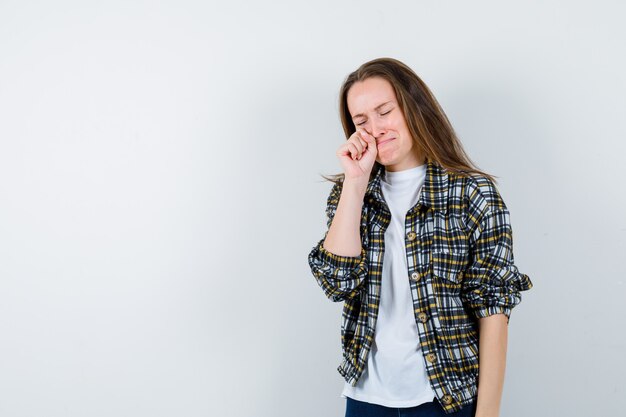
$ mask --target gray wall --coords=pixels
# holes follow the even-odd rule
[[[329,187],[317,174],[339,172],[335,151],[343,139],[337,112],[337,93],[343,78],[361,63],[380,56],[394,56],[412,66],[436,94],[473,160],[483,169],[499,176],[500,190],[511,212],[517,264],[535,283],[512,314],[502,416],[615,416],[623,412],[624,389],[626,204],[624,194],[626,65],[623,52],[625,6],[618,1],[467,1],[214,2],[182,1],[0,2],[0,404],[1,416],[343,416],[342,380],[339,374],[341,305],[328,302],[307,268],[306,256],[325,230],[324,206]]]

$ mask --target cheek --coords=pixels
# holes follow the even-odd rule
[[[409,138],[409,141],[411,136],[409,129],[408,128],[408,126],[404,125],[403,125],[400,128],[399,126],[399,130],[405,138]]]
[[[399,119],[394,119],[390,121],[389,126],[392,129],[400,133],[407,134],[408,132],[408,127],[404,121],[405,120]]]

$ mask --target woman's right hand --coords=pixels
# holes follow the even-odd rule
[[[345,180],[351,180],[368,182],[371,171],[376,159],[377,153],[377,149],[376,142],[373,136],[369,135],[365,130],[357,129],[344,144],[339,147],[336,153],[344,170]]]

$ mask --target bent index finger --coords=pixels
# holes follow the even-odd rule
[[[360,136],[366,141],[368,142],[375,141],[374,137],[368,133],[363,129],[359,129]]]

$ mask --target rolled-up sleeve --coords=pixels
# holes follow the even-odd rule
[[[507,316],[507,323],[510,318],[511,310],[522,301],[520,292],[531,289],[533,285],[528,275],[522,273],[514,263],[513,246],[513,238],[508,209],[504,208],[499,208],[486,213],[473,235],[472,259],[463,274],[461,297],[465,305],[476,318],[482,318],[501,313]]]
[[[308,256],[308,261],[311,271],[317,282],[324,292],[327,298],[335,302],[341,301],[356,296],[362,287],[368,271],[366,250],[362,247],[359,256],[344,256],[335,254],[326,250],[323,245],[336,211],[341,190],[339,186],[335,183],[327,200],[326,216],[327,220],[327,229],[323,238],[313,247]]]

